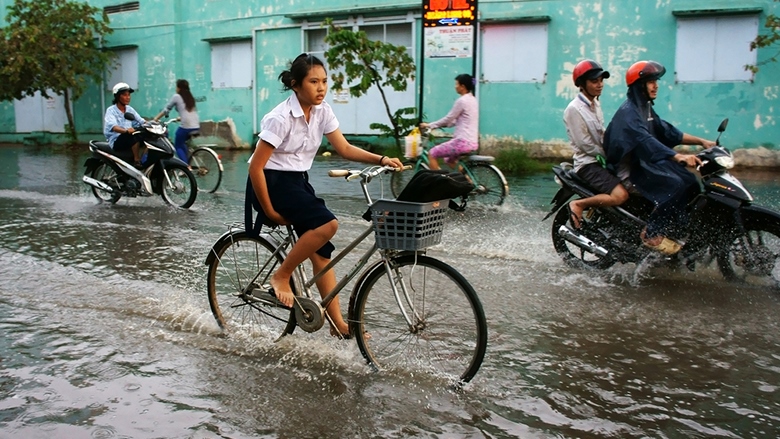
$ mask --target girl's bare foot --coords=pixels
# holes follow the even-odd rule
[[[288,307],[292,307],[294,302],[294,296],[290,288],[289,283],[289,279],[282,280],[278,280],[275,275],[270,280],[270,284],[273,289],[275,296],[279,302]]]

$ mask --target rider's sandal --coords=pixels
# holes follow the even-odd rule
[[[339,333],[339,331],[332,327],[331,326],[330,331],[331,336],[336,337],[343,340],[351,340],[354,336],[350,333],[345,334],[343,333]],[[366,339],[370,339],[371,337],[366,330],[365,332],[364,330],[364,338]]]
[[[576,229],[580,229],[581,225],[582,218],[574,214],[572,211],[569,202],[566,206],[572,226]]]
[[[666,237],[662,237],[661,241],[657,244],[650,243],[650,239],[655,239],[653,238],[649,239],[645,237],[645,231],[642,231],[641,238],[643,245],[651,249],[659,252],[666,255],[673,255],[679,252],[682,246],[677,242]]]

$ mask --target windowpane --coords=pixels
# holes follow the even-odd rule
[[[397,24],[388,24],[386,27],[386,36],[387,42],[395,45],[410,48],[412,47],[412,32],[411,23],[401,23]]]
[[[482,65],[483,79],[492,82],[544,82],[546,78],[548,37],[547,36],[547,23],[534,23],[530,24],[506,24],[483,26],[482,47]]]
[[[212,76],[212,88],[239,88],[252,86],[251,69],[252,56],[251,41],[239,41],[235,42],[212,44],[212,54],[211,58]]]
[[[750,51],[750,42],[756,37],[758,29],[758,16],[721,16],[715,17],[685,18],[678,19],[675,67],[677,81],[684,82],[723,81],[748,81],[752,79],[752,73],[743,69],[746,64],[756,64],[756,51]]]
[[[107,91],[112,91],[114,85],[119,82],[124,82],[134,89],[138,89],[138,57],[136,48],[114,51],[116,57],[113,65],[108,68],[107,75],[107,81],[105,85]]]
[[[317,52],[321,53],[327,50],[327,45],[324,40],[327,34],[327,29],[310,29],[305,32],[307,44],[306,52],[308,53]]]
[[[385,37],[384,32],[384,25],[363,25],[358,29],[365,32],[369,40],[375,41],[379,41],[384,42]]]

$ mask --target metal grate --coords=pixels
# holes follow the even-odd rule
[[[140,2],[136,1],[134,2],[129,2],[117,5],[104,7],[104,12],[107,14],[111,14],[132,11],[136,11],[140,9]]]

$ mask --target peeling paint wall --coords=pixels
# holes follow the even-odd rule
[[[611,73],[601,100],[607,121],[625,98],[624,73],[632,63],[641,59],[653,59],[665,65],[668,72],[661,82],[661,92],[656,103],[659,114],[686,132],[714,139],[719,121],[728,117],[731,121],[724,139],[728,146],[780,150],[780,128],[776,108],[780,109],[780,63],[763,65],[753,82],[719,82],[679,83],[675,81],[676,10],[759,9],[759,33],[768,13],[780,14],[780,3],[769,0],[653,0],[612,1],[562,0],[481,0],[479,6],[481,23],[547,19],[548,28],[547,80],[541,83],[480,83],[476,92],[481,105],[480,128],[484,140],[504,139],[551,145],[566,143],[561,112],[577,92],[571,81],[571,69],[583,57],[598,59]],[[420,40],[420,1],[330,0],[324,3],[300,0],[207,0],[196,2],[181,0],[140,0],[140,10],[109,15],[115,32],[105,40],[108,47],[137,46],[140,83],[131,103],[142,115],[155,116],[174,91],[176,78],[189,79],[202,120],[233,120],[237,136],[251,144],[261,116],[285,97],[276,78],[286,63],[303,50],[301,26],[305,19],[318,24],[326,15],[341,19],[351,14],[373,17],[403,16],[412,13],[417,19],[415,39]],[[228,38],[255,38],[253,87],[240,89],[212,89],[211,84],[211,41]],[[423,96],[425,119],[430,120],[444,116],[457,96],[453,90],[453,77],[459,73],[471,71],[471,59],[429,59],[425,61]],[[100,135],[104,106],[110,104],[111,94],[97,83],[73,108],[83,141]],[[13,104],[0,103],[0,141],[16,141]],[[88,0],[90,4],[100,7],[122,4],[124,0]],[[771,48],[758,51],[759,61],[775,54]],[[0,18],[12,0],[0,0]]]

